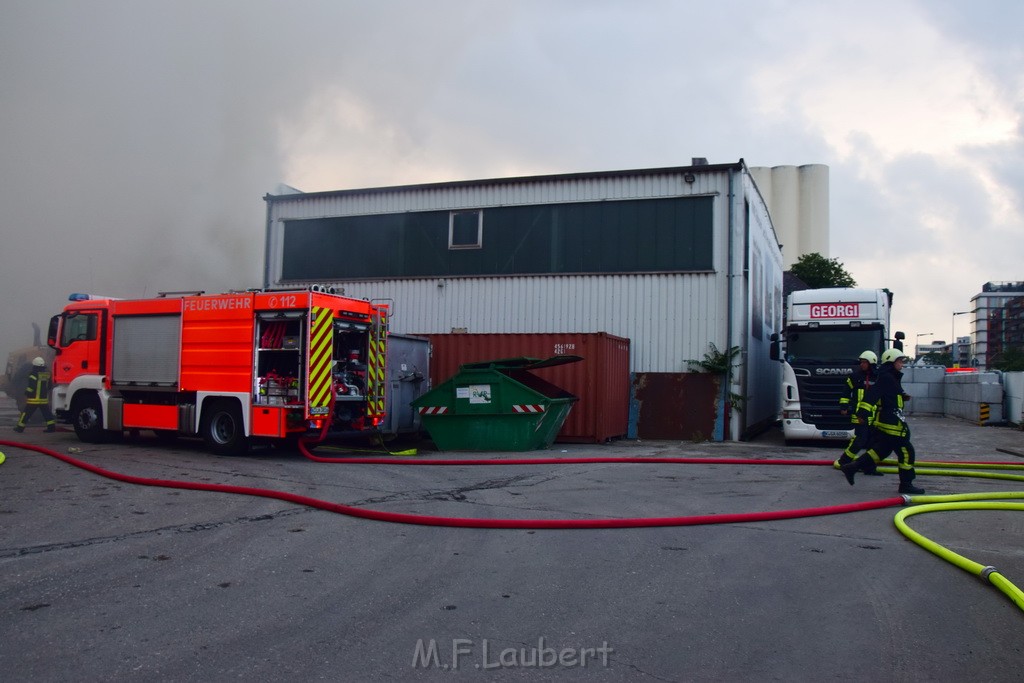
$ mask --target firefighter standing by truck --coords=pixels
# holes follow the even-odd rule
[[[913,485],[914,473],[915,451],[910,439],[910,430],[903,414],[904,402],[911,397],[903,392],[901,381],[903,363],[907,358],[901,349],[891,348],[883,353],[877,382],[866,391],[863,401],[858,406],[858,416],[866,420],[873,407],[877,405],[867,452],[840,468],[849,483],[853,486],[855,473],[860,469],[874,467],[892,453],[896,453],[899,478],[899,494],[924,494],[924,490]]]
[[[868,447],[868,442],[871,431],[870,427],[874,418],[874,405],[866,420],[859,418],[857,414],[858,408],[864,397],[866,390],[876,382],[876,372],[877,356],[872,350],[865,350],[858,356],[859,365],[846,380],[847,393],[839,399],[841,415],[850,414],[854,433],[840,457],[833,463],[837,469],[856,459],[859,453]],[[865,474],[880,475],[876,468],[870,464],[863,470]]]
[[[14,428],[14,432],[23,432],[28,420],[37,409],[42,413],[46,424],[45,432],[55,432],[55,418],[50,408],[51,373],[45,368],[46,362],[41,356],[33,359],[33,368],[28,377],[25,392],[25,399],[26,403],[24,411],[20,414],[18,422]]]

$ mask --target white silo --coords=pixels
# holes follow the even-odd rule
[[[820,163],[799,166],[751,167],[750,172],[768,208],[776,234],[783,247],[784,268],[789,269],[801,255],[816,252],[828,258],[830,249],[829,192],[829,167]]]

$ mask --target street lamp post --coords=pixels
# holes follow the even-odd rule
[[[916,336],[917,339],[915,345],[915,356],[920,356],[920,338],[923,336],[930,336],[935,333],[927,332],[929,333],[918,333]]]
[[[969,314],[971,311],[963,311],[957,312],[952,312],[951,327],[951,359],[954,367],[959,367],[958,347],[956,342],[955,329],[955,316]]]

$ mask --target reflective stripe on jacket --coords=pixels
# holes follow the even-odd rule
[[[51,384],[51,372],[44,370],[36,370],[29,375],[25,392],[26,398],[26,403],[32,405],[44,405],[49,403]]]
[[[901,383],[902,373],[896,371],[891,362],[882,365],[879,370],[877,382],[868,388],[862,400],[858,405],[858,416],[866,418],[873,409],[875,416],[874,427],[887,434],[895,436],[904,436],[908,433],[903,413],[904,401],[904,394]]]
[[[854,424],[859,422],[858,413],[862,405],[866,389],[870,387],[874,381],[874,377],[872,371],[862,372],[858,366],[846,379],[847,393],[838,400],[841,408],[852,407],[851,420]],[[870,410],[866,420],[866,424],[871,424],[874,418],[874,406],[867,406]]]

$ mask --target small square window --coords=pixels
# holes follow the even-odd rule
[[[449,234],[449,249],[482,249],[482,228],[483,216],[482,211],[459,211],[450,213]]]

